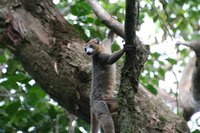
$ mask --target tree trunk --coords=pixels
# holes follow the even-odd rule
[[[53,3],[49,1],[41,1],[41,2],[33,0],[29,1],[25,0],[20,3],[9,3],[9,7],[5,7],[6,3],[4,3],[4,8],[1,9],[1,27],[4,31],[0,37],[0,42],[10,49],[22,63],[24,67],[27,71],[48,94],[63,107],[67,109],[69,112],[74,114],[84,119],[89,122],[89,100],[88,96],[90,79],[88,75],[84,77],[80,74],[88,74],[86,73],[81,73],[81,69],[87,61],[87,59],[84,55],[82,48],[83,42],[78,35],[78,32],[68,23],[65,20],[60,14],[54,7]],[[11,8],[11,10],[7,9]]]
[[[137,92],[139,83],[138,80],[141,70],[145,61],[143,61],[142,66],[140,66],[136,56],[137,56],[138,51],[137,53],[136,33],[137,12],[136,5],[136,0],[126,0],[126,4],[125,23],[125,47],[126,53],[124,66],[122,70],[121,83],[120,88],[118,94],[119,112],[120,132],[123,133],[130,133],[135,131],[138,130],[134,128],[136,123],[136,118],[134,114],[135,112],[135,106],[134,102],[135,96]],[[144,57],[147,57],[148,53],[144,54]],[[131,123],[132,124],[127,124],[127,123]]]
[[[89,104],[89,95],[91,75],[86,66],[89,61],[82,49],[84,43],[78,35],[78,32],[68,23],[66,21],[55,8],[52,2],[48,0],[28,0],[10,1],[0,0],[0,43],[10,49],[22,63],[25,69],[48,94],[63,107],[71,113],[89,122],[90,121]],[[162,102],[140,87],[136,96],[135,97],[135,110],[134,112],[136,132],[150,132],[154,133],[159,132],[187,132],[188,130],[185,122],[170,111]],[[119,127],[116,126],[116,132],[119,132]],[[116,125],[119,122],[116,119],[115,121]],[[126,124],[132,124],[131,122]]]

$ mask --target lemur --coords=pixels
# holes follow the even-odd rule
[[[199,111],[200,106],[199,101],[200,103],[200,81],[199,83],[200,77],[200,40],[194,40],[196,41],[188,42],[177,42],[176,44],[177,46],[182,45],[188,46],[189,47],[194,51],[196,56],[196,60],[192,75],[192,80],[191,91],[192,95],[189,102],[193,104],[190,104],[193,106],[186,108],[182,109],[184,110],[183,115],[186,120],[189,120],[192,114],[193,114],[198,111]]]
[[[104,131],[104,133],[115,133],[114,126],[114,125],[111,114],[115,111],[116,111],[114,106],[117,104],[111,102],[114,101],[113,92],[115,88],[115,83],[116,65],[114,64],[123,54],[125,50],[123,49],[120,50],[112,54],[111,50],[111,46],[113,42],[115,34],[111,31],[110,31],[107,38],[105,39],[101,42],[97,39],[92,39],[89,41],[84,45],[84,49],[86,53],[87,54],[92,56],[92,81],[90,97],[91,122],[91,132],[93,133],[97,133],[100,129],[100,127],[102,127]]]

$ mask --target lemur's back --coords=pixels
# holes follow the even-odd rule
[[[109,65],[102,63],[100,57],[99,59],[99,55],[94,55],[92,58],[93,65],[92,76],[92,83],[91,98],[94,99],[104,99],[111,98],[113,95],[113,90],[115,87],[115,78],[116,66],[115,64]],[[101,55],[101,59],[102,58],[104,55]],[[102,52],[101,54],[103,54]]]

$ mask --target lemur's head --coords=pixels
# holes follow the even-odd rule
[[[195,40],[197,41],[187,42],[176,42],[176,44],[177,46],[182,45],[189,47],[196,53],[196,56],[200,57],[200,40]]]
[[[101,51],[100,40],[96,38],[94,39],[92,39],[87,42],[84,46],[84,51],[85,49],[86,54],[90,55],[94,55],[100,53]]]

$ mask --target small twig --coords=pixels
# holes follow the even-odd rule
[[[68,116],[69,121],[68,124],[68,133],[74,133],[74,130],[76,125],[77,117],[74,115],[68,112],[67,114]]]
[[[56,118],[55,129],[55,133],[59,133],[59,117],[61,116],[57,115],[56,114]]]
[[[168,33],[171,39],[173,40],[173,39],[172,35],[171,35],[169,30],[165,23],[159,14],[155,6],[148,0],[147,0],[149,3],[153,8],[158,16],[158,17],[160,21],[164,26]]]
[[[170,18],[165,6],[164,7],[164,2],[161,0],[160,1],[163,7],[165,13],[167,17],[167,18]],[[173,29],[173,28],[170,23],[169,20],[170,19],[167,19],[167,22],[171,29]]]
[[[176,102],[177,110],[177,114],[179,114],[179,103],[178,98],[179,92],[178,94],[179,90],[179,84],[178,79],[176,74],[172,69],[172,72],[176,80],[177,88],[176,86],[177,91],[175,96],[176,98]]]
[[[0,89],[3,89],[7,95],[11,97],[12,94],[5,88],[4,87],[0,87]],[[4,93],[4,95],[5,95],[5,94]]]

